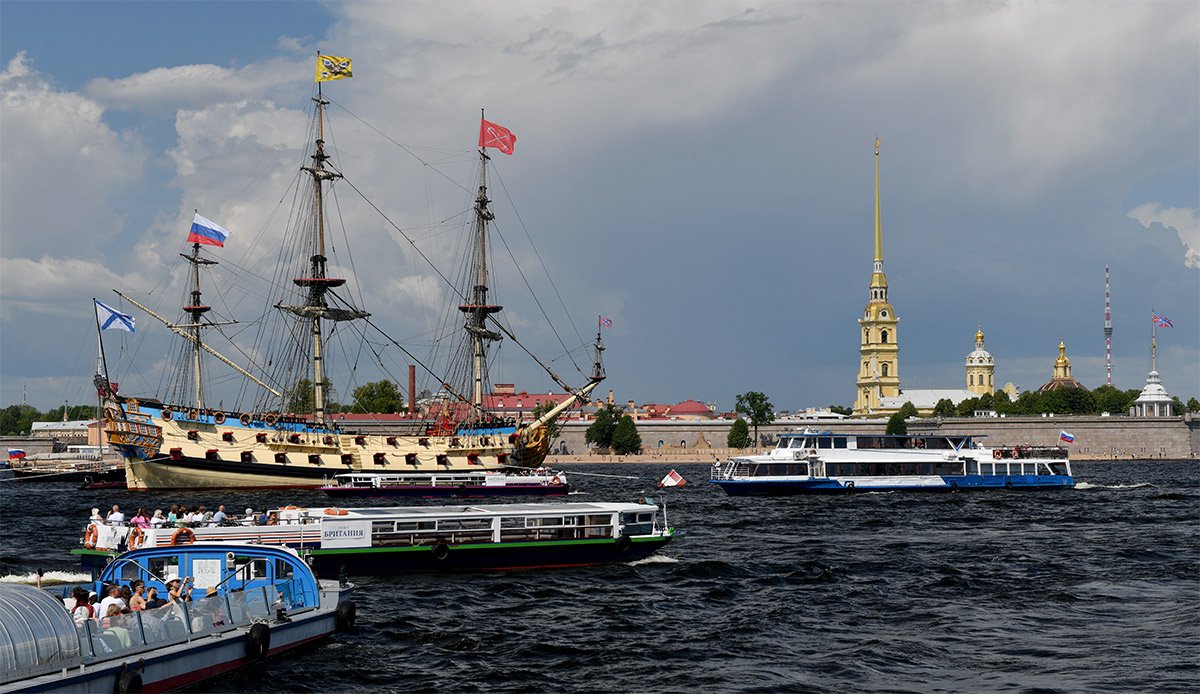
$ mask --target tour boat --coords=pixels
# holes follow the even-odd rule
[[[733,457],[713,465],[711,480],[731,495],[786,495],[812,493],[887,491],[936,491],[1069,488],[1074,486],[1067,449],[1055,446],[1024,446],[984,447],[977,442],[982,436],[843,434],[807,431],[781,434],[776,447],[762,455]]]
[[[0,583],[0,640],[9,640],[0,647],[0,692],[113,692],[168,691],[196,684],[249,663],[258,663],[353,626],[357,610],[350,598],[354,587],[344,581],[318,580],[305,562],[290,548],[234,543],[195,543],[175,546],[147,546],[117,556],[86,589],[101,594],[105,586],[126,586],[138,579],[167,596],[167,584],[177,578],[191,591],[191,599],[124,614],[73,618],[66,605],[74,606],[70,587],[58,588],[59,595],[30,586]]]
[[[334,484],[318,488],[333,497],[387,497],[391,496],[432,498],[441,497],[475,498],[501,496],[559,496],[568,494],[570,489],[564,474],[553,470],[540,469],[526,472],[505,472],[491,471],[435,473],[353,473],[334,476]]]
[[[604,378],[599,329],[596,336],[593,367],[581,388],[566,384],[497,318],[502,308],[489,297],[489,225],[495,217],[487,193],[488,155],[480,141],[478,176],[462,218],[470,226],[462,271],[457,274],[435,268],[455,301],[446,310],[462,322],[438,341],[454,354],[422,365],[439,389],[418,413],[411,391],[408,417],[387,433],[344,431],[330,405],[333,347],[351,355],[374,353],[385,373],[389,365],[378,353],[381,342],[403,351],[405,359],[417,359],[376,325],[353,300],[382,288],[350,290],[347,279],[329,276],[334,268],[348,269],[350,258],[326,257],[346,250],[326,241],[339,217],[327,219],[325,204],[343,175],[330,164],[326,148],[327,104],[319,85],[313,99],[312,151],[297,169],[297,212],[279,217],[290,222],[282,248],[290,249],[270,283],[270,302],[262,311],[254,350],[233,345],[242,355],[259,354],[258,362],[243,366],[217,352],[208,330],[238,321],[209,318],[210,307],[202,302],[201,271],[219,263],[200,246],[222,246],[229,232],[197,214],[190,236],[191,254],[180,254],[189,266],[182,320],[172,322],[125,293],[117,294],[185,340],[184,362],[171,368],[166,394],[135,398],[120,393],[105,374],[95,380],[104,402],[104,428],[111,444],[122,453],[129,490],[208,488],[319,488],[340,473],[441,473],[540,467],[552,443],[546,431],[555,417],[583,401]],[[503,337],[523,349],[563,388],[567,397],[532,422],[518,422],[489,409],[485,396],[490,361]],[[203,379],[215,358],[251,383],[236,408],[217,406]],[[132,317],[97,302],[97,311],[105,310],[132,331]],[[220,287],[226,295],[243,288],[226,281]],[[240,306],[243,298],[222,299],[220,306]],[[415,372],[410,371],[409,390],[415,390]]]
[[[310,508],[286,507],[272,512],[274,525],[238,524],[207,527],[144,529],[112,526],[97,522],[89,525],[80,548],[73,550],[85,568],[103,567],[124,546],[175,547],[192,542],[245,542],[287,546],[298,551],[320,576],[340,576],[345,570],[358,575],[432,570],[513,569],[578,566],[643,559],[669,542],[676,534],[667,524],[665,510],[652,503],[631,503],[555,503],[366,508]]]

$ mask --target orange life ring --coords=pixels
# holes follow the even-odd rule
[[[274,413],[267,413],[263,418],[264,423],[268,426],[273,426],[278,420],[278,416]]]
[[[180,528],[172,535],[171,542],[172,545],[185,544],[185,542],[181,542],[181,538],[186,537],[186,544],[189,544],[195,542],[195,532],[189,528]]]
[[[162,408],[161,415],[164,420],[169,421],[173,419],[173,412],[168,408]]]
[[[292,505],[288,505],[290,506],[285,506],[280,509],[281,510],[298,510],[300,507]]]
[[[218,412],[213,416],[214,423],[218,425],[223,424],[226,420],[226,416],[224,412]]]
[[[998,449],[994,449],[993,454],[994,459],[999,460],[1002,456],[1002,452]]]
[[[136,549],[140,547],[145,539],[145,535],[142,528],[135,526],[130,533],[127,541],[127,545],[130,550]]]
[[[242,413],[239,418],[239,422],[244,426],[249,426],[252,420],[251,416],[246,413]]]
[[[95,523],[91,523],[88,527],[85,533],[84,542],[84,547],[88,549],[93,549],[96,547],[98,539],[98,529]]]
[[[326,515],[339,516],[343,516],[348,514],[348,511],[346,509],[332,508],[327,508],[323,511]]]

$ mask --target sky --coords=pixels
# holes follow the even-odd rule
[[[121,290],[179,320],[184,275],[178,261],[194,209],[231,230],[230,242],[210,255],[227,268],[256,268],[274,257],[286,211],[279,206],[308,146],[304,130],[316,51],[354,58],[354,78],[327,84],[337,167],[402,231],[392,227],[343,184],[336,208],[356,289],[375,321],[419,352],[449,295],[422,255],[441,269],[454,261],[457,227],[437,224],[468,209],[480,110],[518,135],[514,155],[492,154],[498,235],[494,290],[517,337],[570,382],[588,365],[585,344],[603,315],[608,389],[621,401],[670,403],[692,398],[730,410],[738,393],[761,390],[779,410],[854,403],[860,313],[867,302],[873,249],[873,141],[879,136],[883,242],[891,302],[897,312],[901,388],[964,388],[964,360],[981,324],[1001,382],[1032,390],[1048,380],[1062,339],[1077,379],[1091,388],[1105,383],[1104,275],[1111,272],[1114,386],[1141,389],[1150,369],[1151,310],[1175,322],[1158,333],[1157,366],[1168,391],[1185,399],[1200,396],[1200,10],[1196,2],[825,3],[807,2],[3,2],[0,21],[0,406],[25,401],[41,409],[88,402],[97,341],[90,300]],[[138,314],[137,334],[105,333],[110,370],[127,395],[153,395],[162,388],[175,346],[164,327]],[[491,379],[533,392],[558,389],[520,349],[506,344]],[[217,392],[235,400],[237,380],[213,366]],[[347,380],[360,383],[403,373],[359,367]],[[223,314],[248,322],[260,314],[222,303]]]

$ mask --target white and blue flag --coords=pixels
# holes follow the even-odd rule
[[[101,330],[106,330],[111,329],[127,331],[133,333],[135,332],[135,318],[128,314],[123,313],[95,299],[96,309],[98,321]]]

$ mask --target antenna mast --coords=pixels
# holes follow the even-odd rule
[[[1113,330],[1111,316],[1109,267],[1106,263],[1105,272],[1105,310],[1104,331],[1106,346],[1106,357],[1107,377],[1106,384],[1112,385],[1112,364],[1111,341]]]

